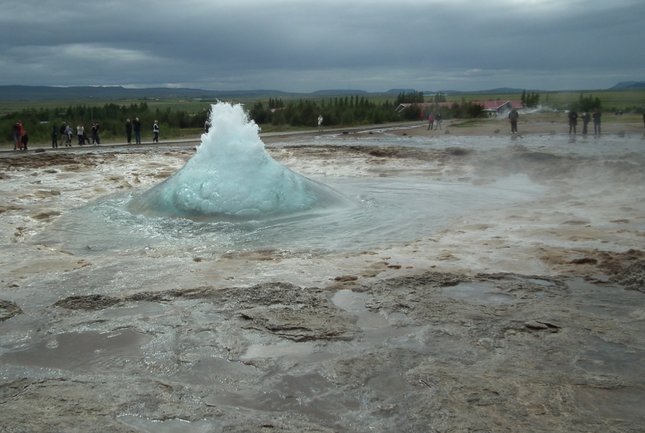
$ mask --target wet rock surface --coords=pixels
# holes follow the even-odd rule
[[[546,185],[547,191],[529,203],[460,216],[432,235],[390,246],[338,252],[274,248],[212,250],[210,245],[144,246],[114,251],[97,242],[75,249],[39,241],[38,235],[57,226],[71,211],[97,198],[138,187],[146,188],[175,172],[191,154],[191,150],[171,147],[128,151],[104,150],[0,156],[0,190],[8,199],[0,205],[0,230],[3,234],[0,275],[0,430],[10,432],[440,432],[641,432],[645,419],[641,408],[645,393],[645,315],[643,287],[643,158],[636,151],[622,157],[576,156],[572,149],[556,155],[542,142],[535,151],[515,143],[503,152],[455,143],[441,148],[436,140],[416,147],[390,144],[386,145],[346,145],[279,144],[270,151],[303,173],[380,178],[398,175],[487,184],[501,173],[522,172]]]
[[[335,281],[325,288],[299,287],[289,283],[260,284],[250,287],[207,287],[151,293],[142,292],[107,300],[102,296],[68,297],[41,311],[55,326],[37,331],[27,344],[19,344],[0,355],[6,378],[0,386],[0,394],[7,431],[44,431],[45,424],[54,430],[117,431],[205,431],[396,431],[404,426],[404,431],[591,431],[601,426],[608,431],[638,432],[645,420],[639,409],[645,386],[645,343],[642,331],[642,293],[608,285],[596,285],[579,280],[505,274],[465,275],[436,272],[382,280],[374,284]],[[68,310],[79,331],[68,333],[54,323],[63,308]]]

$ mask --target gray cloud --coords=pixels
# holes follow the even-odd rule
[[[308,91],[331,88],[356,88],[377,91],[402,86],[426,90],[451,89],[479,89],[504,86],[547,89],[590,89],[610,86],[619,81],[645,79],[645,55],[643,46],[645,6],[641,0],[587,1],[518,0],[458,1],[385,0],[344,2],[333,0],[323,2],[288,0],[246,0],[226,1],[190,0],[185,2],[108,0],[81,4],[70,0],[7,0],[0,21],[0,84],[61,85],[128,85],[143,86],[178,85],[222,90],[268,88],[291,91]]]

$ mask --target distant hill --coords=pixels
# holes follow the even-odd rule
[[[273,90],[219,91],[185,88],[126,88],[118,86],[89,86],[67,87],[35,86],[6,85],[0,87],[0,100],[10,101],[53,100],[112,99],[175,98],[208,99],[263,96],[276,96],[287,95],[287,93]]]
[[[503,88],[498,88],[473,91],[444,90],[439,91],[435,92],[426,92],[429,93],[440,93],[450,95],[471,94],[469,95],[476,94],[486,95],[489,94],[521,94],[524,90],[532,92],[540,92],[537,90],[532,89],[528,89],[512,88],[505,87]]]
[[[363,90],[341,89],[329,89],[327,90],[321,90],[311,93],[312,95],[321,96],[339,96],[362,95],[369,93]]]
[[[641,89],[645,89],[645,82],[628,81],[626,82],[621,82],[612,87],[610,90],[628,90]]]
[[[65,87],[12,85],[0,85],[0,101],[45,101],[50,100],[57,101],[74,100],[74,101],[95,99],[99,100],[140,99],[161,99],[180,98],[214,100],[219,99],[224,100],[236,98],[241,98],[302,97],[312,96],[321,97],[361,95],[383,95],[394,96],[404,93],[418,92],[414,89],[395,88],[382,92],[371,92],[355,89],[335,89],[321,90],[309,93],[288,92],[266,89],[225,91],[188,88],[127,88],[119,86],[87,86]],[[487,90],[473,91],[446,90],[436,91],[425,90],[425,94],[441,93],[450,95],[471,94],[520,94],[525,90],[533,92],[549,91],[543,90],[512,88],[496,88]],[[645,89],[645,82],[628,81],[619,83],[607,90],[616,90]]]
[[[402,93],[406,93],[407,94],[417,92],[417,90],[413,89],[404,89],[402,88],[398,89],[394,88],[396,89],[390,89],[384,92],[384,94],[387,94],[398,95]],[[426,93],[434,93],[432,92],[423,92]]]

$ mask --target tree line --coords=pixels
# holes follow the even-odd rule
[[[601,100],[597,97],[594,98],[593,95],[584,96],[583,93],[580,93],[578,101],[570,105],[572,110],[576,110],[580,112],[592,112],[597,110],[601,110],[602,106]]]
[[[425,120],[430,113],[439,114],[445,119],[483,117],[483,107],[466,101],[447,103],[444,94],[435,95],[426,103],[422,92],[400,92],[396,99],[370,98],[363,95],[351,95],[317,99],[304,99],[284,101],[279,98],[271,98],[267,101],[259,101],[247,108],[250,117],[259,125],[274,125],[278,128],[293,127],[316,127],[318,116],[323,115],[323,126],[345,126],[403,121]],[[196,129],[201,131],[209,115],[210,104],[197,113],[167,108],[163,110],[152,108],[145,102],[126,105],[110,103],[100,106],[76,105],[60,108],[31,108],[8,114],[0,118],[0,129],[6,141],[11,142],[13,125],[20,119],[25,126],[32,143],[49,143],[53,129],[60,130],[61,124],[68,123],[75,132],[76,125],[83,125],[88,134],[93,122],[99,122],[102,141],[122,141],[125,136],[125,120],[140,117],[144,139],[151,131],[154,120],[159,120],[163,138],[174,138],[182,135],[181,130]],[[400,104],[411,104],[403,110],[397,110]]]
[[[431,112],[435,114],[441,114],[442,119],[484,117],[483,107],[478,104],[466,101],[447,103],[444,94],[433,95],[432,102],[424,102],[423,92],[401,92],[395,101],[370,99],[360,95],[348,96],[316,100],[307,100],[303,99],[285,102],[280,99],[270,99],[266,102],[256,102],[249,111],[251,117],[258,125],[267,124],[277,126],[316,127],[319,114],[323,116],[323,126],[342,126],[366,124],[379,124],[387,122],[425,120]],[[397,110],[400,104],[411,104],[404,109]]]
[[[400,115],[396,113],[394,104],[388,100],[377,102],[362,96],[353,95],[319,100],[309,100],[303,99],[285,102],[280,99],[270,99],[267,103],[261,102],[256,102],[249,111],[250,116],[258,125],[267,124],[278,126],[309,127],[316,126],[319,114],[323,116],[325,126],[333,126],[363,124],[377,124],[400,120]]]
[[[540,96],[537,92],[528,92],[524,89],[523,92],[521,96],[521,101],[524,106],[531,108],[539,106]]]

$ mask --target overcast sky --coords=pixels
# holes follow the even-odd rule
[[[140,87],[173,86],[220,90],[270,89],[301,92],[329,89],[358,89],[377,92],[400,87],[421,90],[479,90],[503,87],[549,90],[608,88],[621,81],[645,81],[645,0],[330,0],[114,0],[92,1],[64,0],[3,0],[0,4],[0,84],[47,85],[118,85]]]

